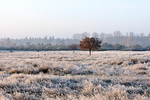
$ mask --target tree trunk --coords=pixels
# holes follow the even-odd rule
[[[89,54],[91,57],[91,50],[89,50]]]

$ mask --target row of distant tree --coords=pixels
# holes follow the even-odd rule
[[[115,31],[112,33],[99,33],[95,32],[91,34],[90,34],[86,32],[85,32],[81,34],[75,34],[73,35],[73,39],[76,40],[80,39],[80,40],[85,37],[87,36],[88,37],[94,37],[98,38],[104,42],[102,43],[114,44],[112,45],[118,44],[123,45],[127,47],[138,45],[142,45],[143,47],[150,46],[150,33],[146,35],[143,34],[145,33],[137,33],[131,32],[122,34],[120,31]]]
[[[29,37],[31,38],[18,39],[14,39],[6,38],[0,39],[0,47],[6,47],[15,46],[19,46],[19,47],[23,46],[27,45],[26,46],[42,44],[45,45],[49,44],[54,46],[57,45],[65,45],[65,46],[73,44],[79,44],[82,39],[86,37],[95,37],[100,39],[104,43],[112,44],[113,45],[118,44],[123,45],[127,47],[138,45],[140,45],[144,47],[149,46],[150,46],[150,34],[146,35],[145,35],[142,33],[137,33],[139,34],[131,32],[124,34],[123,35],[120,31],[116,31],[113,33],[95,33],[97,32],[91,33],[92,34],[86,32],[77,34],[73,34],[72,38],[59,38],[51,37],[37,38],[33,38]]]
[[[100,39],[102,41],[101,48],[98,50],[127,50],[138,51],[142,51],[149,50],[150,48],[150,34],[146,36],[142,33],[140,34],[136,34],[132,32],[125,34],[127,35],[121,35],[123,34],[119,31],[115,31],[113,34],[97,33],[96,32],[91,34],[90,34],[86,32],[79,34],[73,34],[73,37],[69,39],[69,38],[64,39],[62,38],[47,37],[41,38],[33,38],[15,39],[6,38],[4,39],[0,39],[0,49],[3,50],[24,50],[29,51],[34,50],[38,51],[45,50],[45,51],[50,50],[80,50],[79,46],[78,46],[83,39],[87,37],[91,37]]]
[[[110,50],[114,50],[127,51],[150,51],[150,46],[143,47],[143,46],[137,44],[137,45],[130,46],[128,47],[124,45],[118,44],[114,44],[114,45],[106,43],[102,44],[101,48],[99,49],[103,51]]]
[[[0,47],[0,50],[8,50],[12,51],[15,50],[30,51],[48,51],[63,50],[71,50],[73,51],[78,50],[82,50],[79,48],[79,44],[63,45],[58,45],[44,44],[46,45],[42,44],[38,43],[40,44],[25,45],[16,46],[4,47]],[[148,51],[150,50],[150,46],[145,47],[139,46],[141,45],[136,45],[128,47],[127,47],[123,45],[117,44],[111,45],[113,44],[104,43],[100,46],[102,47],[97,50],[102,51],[113,50],[128,51]]]

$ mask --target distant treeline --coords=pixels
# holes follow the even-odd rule
[[[149,50],[150,44],[150,34],[146,35],[146,36],[142,33],[138,34],[131,32],[125,34],[127,35],[123,35],[120,31],[116,31],[113,33],[108,33],[110,34],[104,33],[94,33],[90,34],[86,32],[79,34],[73,34],[72,38],[65,38],[67,39],[61,38],[50,37],[38,38],[27,38],[27,37],[23,39],[14,39],[6,38],[0,39],[0,49],[3,50],[28,50],[26,51],[33,50],[38,50],[36,51],[45,50],[69,50],[68,46],[72,44],[79,44],[82,39],[86,37],[95,37],[100,39],[101,41],[102,39],[102,46],[100,50],[141,50]],[[78,49],[79,51],[79,48]]]
[[[112,44],[105,43],[101,45],[103,46],[99,49],[102,51],[113,50],[126,51],[150,51],[150,46],[143,47],[140,45],[136,45],[127,47],[123,45],[117,44],[112,45]]]
[[[71,45],[54,45],[46,44],[48,45],[41,44],[33,45],[35,44],[31,45],[25,46],[27,45],[18,46],[2,47],[0,47],[0,50],[7,50],[14,51],[12,50],[27,51],[56,51],[60,50],[58,51],[63,50],[69,51],[72,50],[80,50],[80,49],[78,46],[76,49],[72,49],[68,47]],[[127,47],[123,45],[118,44],[112,45],[113,44],[104,43],[99,50],[100,51],[116,50],[123,51],[150,51],[150,46],[145,47],[139,46],[141,45],[136,45],[128,47]]]

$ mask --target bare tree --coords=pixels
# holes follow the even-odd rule
[[[76,33],[78,34],[73,34],[73,40],[80,40],[81,38],[81,34]]]
[[[83,39],[90,36],[90,34],[86,32],[85,32],[81,34],[81,39]]]
[[[68,48],[69,50],[73,50],[73,52],[74,54],[74,50],[77,50],[78,48],[78,44],[71,44],[73,45],[69,45]]]
[[[90,37],[92,38],[87,37],[85,38],[81,41],[80,42],[80,46],[79,44],[80,49],[84,50],[88,50],[89,51],[89,55],[91,55],[91,51],[93,51],[98,50],[101,46],[102,41],[98,38]]]
[[[99,34],[97,32],[93,32],[95,33],[92,33],[92,37],[97,38],[99,38]]]
[[[8,39],[5,39],[4,43],[5,47],[7,47],[11,46],[11,43],[10,38],[6,38]]]

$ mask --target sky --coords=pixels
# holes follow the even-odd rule
[[[10,37],[11,38],[39,37],[52,36],[63,38],[71,38],[73,34],[77,33],[90,32],[88,33],[96,32],[100,33],[103,32],[108,33],[112,33],[116,30],[120,30],[124,35],[127,32],[143,33],[148,34],[150,31],[150,0],[0,0],[0,38]]]

